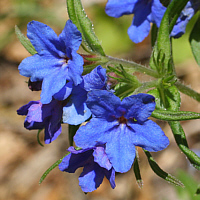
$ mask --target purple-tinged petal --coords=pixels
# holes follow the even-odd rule
[[[135,148],[133,143],[132,142],[133,139],[132,132],[128,130],[128,129],[125,124],[121,124],[121,125],[117,127],[110,133],[112,136],[108,142],[107,140],[106,147],[106,153],[112,165],[116,172],[120,172],[123,173],[129,171],[133,163],[135,156]]]
[[[29,122],[30,123],[31,121],[38,122],[43,122],[43,119],[42,114],[43,116],[42,109],[42,105],[40,102],[39,104],[37,103],[35,104],[33,104],[29,107],[26,119],[28,123]]]
[[[78,50],[81,44],[82,40],[82,36],[80,32],[77,28],[72,22],[73,21],[69,20],[66,23],[66,24],[61,34],[59,35],[59,39],[60,43],[65,43],[66,48],[70,48],[76,51]],[[67,51],[67,50],[68,49],[64,50]]]
[[[116,185],[115,184],[115,171],[113,167],[112,169],[108,171],[106,169],[104,172],[106,177],[109,181],[112,188],[114,189]]]
[[[150,120],[147,120],[143,125],[135,124],[131,124],[130,127],[130,132],[132,132],[132,139],[131,137],[132,142],[135,146],[139,146],[145,149],[146,150],[154,152],[159,151],[164,149],[169,145],[169,141],[160,127],[154,122]]]
[[[102,168],[97,164],[93,162],[88,165],[85,166],[82,173],[81,174],[79,178],[79,184],[81,188],[84,192],[91,192],[95,190],[99,187],[103,180],[104,176],[104,169]]]
[[[124,1],[120,0],[108,0],[108,2],[107,2],[105,10],[106,14],[112,17],[113,17],[117,18],[122,16],[123,15],[132,14],[133,12],[134,7],[136,2],[138,1],[136,0],[128,0]]]
[[[62,130],[61,123],[60,125],[58,124],[56,128],[55,125],[53,129],[52,130],[51,124],[47,124],[47,126],[45,128],[45,136],[44,138],[45,144],[49,144],[55,140],[56,140],[59,135],[61,134]]]
[[[34,21],[32,21],[28,23],[27,28],[27,35],[31,42],[35,48],[39,55],[43,55],[47,54],[47,55],[51,54],[57,57],[58,55],[58,53],[60,53],[62,54],[58,56],[64,55],[60,50],[59,52],[59,41],[57,36],[55,32],[48,26],[47,25],[40,22]]]
[[[112,164],[110,162],[106,153],[105,154],[105,150],[104,147],[99,147],[101,146],[97,147],[94,149],[93,155],[94,157],[94,162],[98,163],[100,166],[108,170],[110,170],[112,168]]]
[[[38,104],[41,102],[37,101],[30,101],[29,103],[21,107],[17,110],[17,114],[20,115],[27,115],[28,113],[28,109],[34,104]]]
[[[121,102],[120,98],[116,96],[112,93],[105,90],[92,90],[92,91],[88,93],[88,98],[86,102],[87,105],[90,110],[95,117],[107,119],[106,118],[112,119],[112,115],[115,115],[115,110],[121,103]]]

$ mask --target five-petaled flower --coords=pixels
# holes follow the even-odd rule
[[[76,86],[82,82],[83,62],[83,58],[76,52],[79,48],[82,41],[82,37],[76,26],[69,20],[68,20],[61,34],[58,37],[56,34],[50,27],[40,22],[34,21],[29,22],[27,28],[27,35],[37,52],[36,54],[27,58],[23,60],[19,66],[19,71],[22,76],[30,77],[30,81],[33,82],[42,81],[41,103],[46,104],[51,103],[52,97],[62,100],[63,96],[60,96],[60,90],[65,90],[67,95],[64,95],[64,99],[65,98],[70,95],[71,87],[71,83],[68,88],[65,82],[72,82]]]
[[[112,93],[105,90],[94,90],[88,93],[88,98],[86,103],[93,115],[92,119],[85,125],[79,128],[74,137],[75,144],[82,148],[91,148],[97,144],[101,144],[106,146],[105,148],[108,158],[112,164],[115,171],[123,173],[128,171],[131,167],[134,161],[135,155],[135,146],[139,146],[149,151],[158,151],[162,150],[168,146],[169,141],[160,127],[154,122],[148,119],[155,108],[155,101],[153,96],[146,94],[139,94],[130,96],[125,98],[121,101],[119,97],[116,96]]]
[[[59,169],[62,171],[67,171],[65,172],[73,173],[75,172],[77,168],[83,167],[83,171],[80,176],[79,179],[79,184],[84,192],[91,192],[95,190],[99,187],[103,180],[104,176],[110,181],[111,188],[115,188],[115,171],[112,166],[105,152],[104,146],[99,145],[95,147],[78,150],[75,150],[74,147],[69,147],[68,150],[71,153],[64,157],[62,161],[59,165]]]

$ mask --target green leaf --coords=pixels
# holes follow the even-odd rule
[[[153,95],[155,98],[156,105],[156,109],[161,110],[167,110],[165,109],[172,111],[179,111],[180,107],[180,101],[181,103],[180,94],[178,90],[175,86],[172,86],[166,89],[164,88],[150,90],[148,93],[149,94]]]
[[[140,189],[143,187],[143,183],[140,172],[138,160],[137,156],[136,155],[135,160],[133,165],[134,175],[135,173],[136,180]]]
[[[171,128],[174,135],[175,140],[177,144],[181,150],[187,157],[189,160],[193,165],[196,169],[200,170],[200,157],[199,157],[192,151],[188,148],[188,146],[186,138],[185,133],[180,123],[181,122],[175,121],[170,121],[169,124]]]
[[[93,26],[90,20],[87,16],[84,10],[82,5],[81,0],[67,0],[67,5],[68,13],[69,17],[72,21],[77,27],[78,29],[82,34],[82,40],[83,38],[82,46],[86,51],[94,54],[98,54],[102,56],[105,56],[105,54],[101,45],[93,30]]]
[[[68,125],[68,134],[69,142],[70,146],[73,146],[73,138],[76,133],[76,132],[80,126],[81,125]]]
[[[69,154],[71,153],[69,151],[67,154],[57,161],[51,166],[46,170],[40,179],[39,184],[41,184],[49,173],[62,162],[63,158]]]
[[[29,39],[25,37],[17,26],[16,24],[15,28],[15,32],[17,36],[21,43],[30,54],[33,55],[37,53],[37,52],[32,44],[29,40]]]
[[[159,110],[154,110],[154,111],[151,116],[158,119],[162,120],[171,121],[180,121],[196,119],[200,119],[200,113],[185,111],[175,111]]]
[[[193,54],[195,59],[199,66],[200,66],[200,32],[199,34],[200,26],[200,15],[196,22],[190,35],[189,40]]]
[[[170,183],[175,184],[173,185],[184,187],[183,183],[179,180],[173,176],[167,173],[161,169],[153,158],[151,154],[148,151],[143,149],[148,159],[148,161],[152,169],[157,175]]]
[[[169,5],[163,17],[160,25],[158,34],[157,38],[157,42],[154,47],[154,56],[157,56],[160,51],[165,55],[165,59],[162,66],[161,67],[163,68],[158,71],[165,71],[169,70],[175,73],[175,71],[173,61],[171,58],[172,58],[172,52],[171,45],[170,34],[181,12],[185,6],[187,4],[188,0],[173,0]],[[153,58],[151,57],[150,63],[150,67],[155,70],[155,66],[153,62]]]

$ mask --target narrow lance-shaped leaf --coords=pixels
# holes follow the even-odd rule
[[[63,158],[69,154],[71,153],[69,151],[67,154],[57,161],[46,170],[40,179],[39,184],[41,184],[49,173],[62,162]]]
[[[175,111],[159,110],[154,110],[154,111],[151,116],[158,119],[162,120],[171,121],[180,121],[196,119],[200,119],[200,113],[185,111]]]
[[[27,37],[24,36],[24,35],[16,25],[15,27],[15,32],[17,36],[21,43],[30,54],[33,55],[37,53],[37,52],[33,46],[32,44]]]
[[[72,21],[77,27],[82,34],[83,41],[82,44],[83,48],[87,51],[94,54],[98,54],[104,56],[105,56],[105,54],[101,45],[98,39],[93,30],[93,26],[90,20],[87,16],[83,8],[82,4],[80,0],[67,0],[67,5],[68,13],[69,17]]]
[[[139,166],[138,159],[136,155],[135,160],[133,165],[134,175],[135,173],[136,180],[140,189],[141,188],[143,187],[143,181],[141,177]]]
[[[200,157],[199,157],[192,151],[188,148],[188,146],[186,138],[185,133],[180,123],[181,122],[176,121],[172,122],[173,121],[169,122],[169,124],[171,128],[175,138],[175,140],[177,144],[181,150],[187,157],[189,160],[193,165],[196,169],[200,170]]]
[[[196,22],[190,35],[189,39],[192,51],[195,59],[198,65],[200,66],[200,31],[199,33],[200,27],[200,15]]]
[[[179,180],[173,176],[167,173],[161,169],[153,158],[151,154],[148,151],[143,149],[148,159],[148,161],[152,169],[157,175],[170,183],[175,184],[173,185],[184,187],[183,183]]]

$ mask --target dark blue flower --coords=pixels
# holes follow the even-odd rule
[[[69,147],[67,151],[72,152],[66,156],[59,165],[59,169],[62,171],[65,171],[70,173],[74,173],[78,168],[83,167],[83,171],[79,177],[79,184],[81,188],[84,192],[91,192],[95,190],[99,187],[103,180],[104,176],[106,176],[106,177],[110,182],[111,187],[114,188],[115,186],[115,172],[106,154],[103,146],[98,146],[96,147],[78,150],[75,150],[74,147]]]
[[[62,130],[61,125],[62,115],[63,105],[62,107],[62,102],[56,100],[52,100],[49,104],[43,104],[39,101],[31,101],[27,104],[18,109],[17,112],[20,115],[26,115],[26,119],[25,120],[24,125],[28,130],[39,129],[45,129],[45,136],[44,140],[46,144],[48,144],[55,140],[60,134]]]
[[[63,111],[63,122],[66,123],[73,125],[77,125],[80,124],[86,120],[91,116],[91,112],[88,108],[85,102],[86,102],[87,96],[88,91],[90,91],[94,89],[107,89],[106,86],[106,79],[107,81],[106,74],[106,69],[102,68],[101,66],[97,66],[96,68],[92,70],[88,75],[83,76],[83,79],[82,83],[77,86],[73,86],[72,92],[69,98],[68,99],[68,103],[64,106]]]
[[[69,20],[68,20],[61,34],[58,37],[56,34],[50,27],[42,23],[35,21],[30,22],[27,27],[27,35],[37,52],[38,53],[23,60],[19,66],[19,70],[21,75],[28,77],[30,77],[30,81],[33,82],[42,81],[41,103],[47,104],[51,101],[55,94],[59,95],[60,90],[66,90],[66,94],[65,97],[70,94],[67,87],[65,87],[66,83],[71,81],[75,86],[81,83],[82,79],[81,75],[83,71],[83,58],[76,52],[79,48],[82,41],[81,33],[80,33],[75,25]]]
[[[192,0],[188,1],[188,2],[185,7],[182,11],[170,35],[175,38],[178,38],[182,36],[185,32],[186,27],[188,23],[197,11],[198,10],[200,6],[200,2],[198,2],[195,0]]]
[[[121,17],[122,15],[133,14],[134,14],[134,16],[132,24],[129,28],[128,30],[128,34],[130,38],[133,42],[138,43],[144,40],[144,38],[148,36],[150,29],[150,22],[154,23],[159,27],[163,16],[165,11],[166,11],[166,7],[165,7],[161,4],[159,0],[126,0],[122,1],[118,0],[108,0],[108,2],[106,5],[106,12],[109,16],[114,17]]]
[[[154,96],[146,94],[139,94],[130,96],[123,99],[122,101],[112,93],[105,90],[94,90],[88,93],[87,106],[91,110],[93,117],[87,124],[80,127],[74,137],[74,140],[77,146],[84,148],[89,148],[94,146],[97,144],[106,144],[106,153],[116,172],[127,172],[132,166],[135,156],[135,146],[139,146],[149,151],[158,151],[162,150],[168,146],[169,141],[159,126],[154,122],[148,119],[155,108]]]

